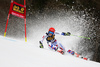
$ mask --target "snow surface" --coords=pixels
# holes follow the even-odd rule
[[[91,61],[87,61],[70,55],[69,54],[63,55],[57,52],[47,49],[48,48],[41,49],[38,47],[31,44],[27,42],[27,43],[20,41],[12,39],[5,37],[5,38],[2,36],[0,36],[0,67],[100,67],[100,63],[95,62]],[[39,45],[38,43],[37,45]]]

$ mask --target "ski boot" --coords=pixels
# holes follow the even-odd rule
[[[64,55],[64,51],[62,50],[57,50],[57,52],[62,53],[60,54]]]

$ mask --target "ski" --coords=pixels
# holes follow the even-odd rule
[[[76,52],[69,49],[70,50],[67,50],[68,53],[76,57],[86,60],[88,60],[88,58],[82,56]]]

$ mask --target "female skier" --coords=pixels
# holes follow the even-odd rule
[[[49,47],[49,48],[61,53],[62,54],[64,54],[65,50],[65,49],[62,45],[62,44],[58,42],[55,38],[55,34],[58,34],[66,36],[70,36],[72,34],[69,32],[65,33],[65,32],[60,33],[55,31],[56,30],[52,27],[50,28],[49,29],[48,33],[47,33],[43,36],[41,41],[39,41],[40,45],[39,47],[41,48],[45,48],[43,46],[43,40],[46,39],[47,43]]]

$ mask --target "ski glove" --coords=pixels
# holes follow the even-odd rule
[[[41,41],[39,41],[40,45],[39,47],[42,48],[44,48],[43,43],[42,45]]]
[[[67,32],[66,35],[69,36],[72,34],[69,32]]]
[[[70,36],[72,34],[70,32],[64,33],[66,32],[62,32],[62,35],[66,36]]]

